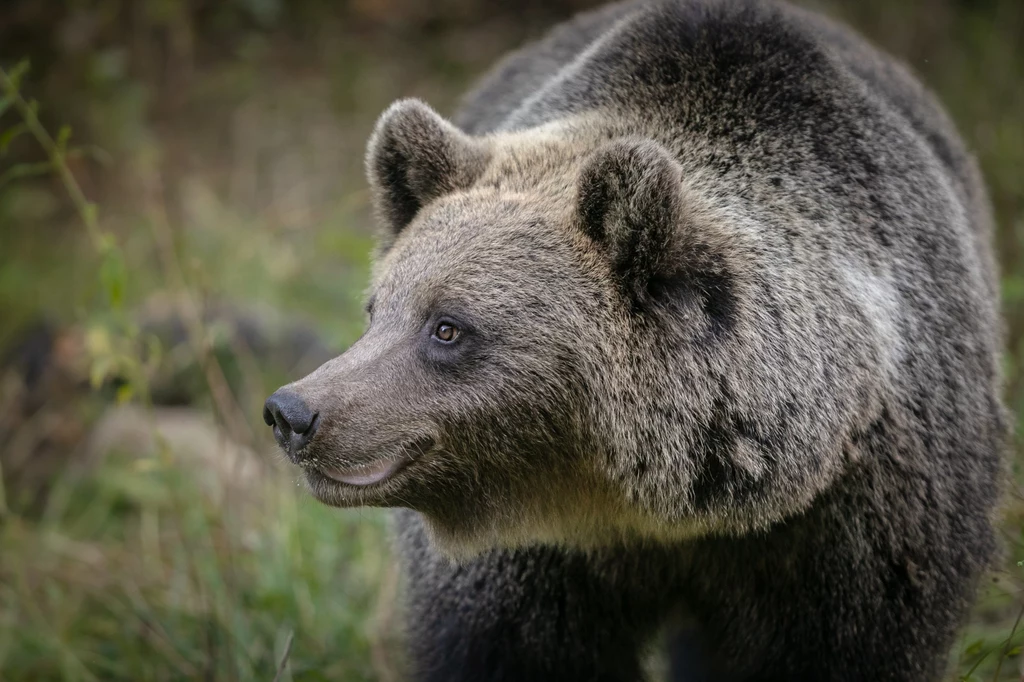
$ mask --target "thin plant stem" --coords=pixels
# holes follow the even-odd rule
[[[280,660],[274,677],[272,682],[280,682],[285,670],[290,657],[290,653],[292,648],[294,636],[294,632],[289,632],[289,634],[285,644],[285,648]]]
[[[103,241],[101,232],[93,203],[89,202],[66,162],[66,153],[57,143],[41,123],[35,110],[23,97],[8,72],[0,67],[0,89],[11,101],[15,110],[19,113],[28,131],[47,154],[49,160],[59,177],[85,226],[90,239],[97,250],[101,250]]]

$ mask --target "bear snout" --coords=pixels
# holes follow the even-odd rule
[[[275,439],[291,461],[297,464],[302,461],[305,448],[315,436],[320,424],[319,413],[312,410],[301,396],[292,391],[282,388],[274,392],[265,402],[263,416],[265,423],[272,427]]]

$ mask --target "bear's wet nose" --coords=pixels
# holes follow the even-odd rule
[[[312,440],[319,426],[319,415],[311,410],[302,398],[294,392],[280,389],[269,397],[265,403],[263,413],[264,421],[273,428],[274,436],[278,443],[285,451],[291,460],[297,463],[301,460],[300,454],[305,446]]]

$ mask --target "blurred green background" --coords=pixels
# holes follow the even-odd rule
[[[259,417],[262,400],[278,383],[304,373],[354,340],[362,327],[361,300],[372,242],[361,163],[365,142],[375,117],[394,99],[412,94],[449,113],[467,84],[503,53],[594,0],[9,0],[0,7],[0,68],[14,78],[0,99],[0,680],[401,680],[395,568],[388,555],[386,515],[371,510],[331,511],[308,499],[273,447]],[[1024,409],[1024,3],[1019,0],[821,0],[803,3],[844,19],[908,63],[940,95],[982,163],[996,210],[1008,339],[1006,400],[1018,416]],[[978,607],[952,657],[951,679],[1022,680],[1024,544],[1018,461],[1002,527],[1007,550],[1003,566],[986,581]]]

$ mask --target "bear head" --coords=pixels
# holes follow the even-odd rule
[[[705,347],[733,323],[737,286],[723,246],[698,227],[705,218],[698,200],[690,196],[679,164],[665,146],[653,140],[617,135],[587,116],[522,132],[470,137],[417,99],[394,103],[380,118],[369,144],[366,167],[381,234],[367,305],[369,322],[364,334],[346,352],[274,394],[264,414],[291,458],[302,468],[313,496],[330,505],[404,507],[420,512],[439,547],[450,555],[469,555],[493,547],[548,541],[582,546],[663,527],[669,514],[677,531],[685,525],[677,494],[695,474],[677,454],[693,444],[684,442],[710,416],[712,388],[692,357],[675,351],[681,347]]]

